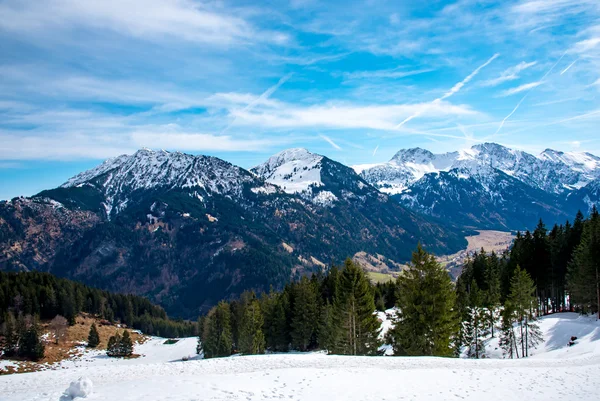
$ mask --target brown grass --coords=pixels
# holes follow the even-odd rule
[[[99,333],[100,343],[96,349],[101,350],[106,350],[107,344],[110,337],[118,332],[121,333],[125,328],[114,325],[104,325],[100,324],[101,320],[87,314],[81,314],[76,319],[76,324],[67,328],[67,332],[63,339],[56,345],[53,335],[48,328],[48,322],[41,322],[41,332],[44,334],[50,333],[45,344],[45,355],[43,359],[37,362],[27,361],[16,361],[17,369],[10,367],[4,370],[0,369],[0,374],[20,373],[38,371],[46,367],[45,364],[51,365],[50,368],[60,362],[74,357],[81,356],[81,351],[77,348],[82,342],[86,343],[91,325],[95,322]],[[149,337],[133,332],[131,329],[127,329],[130,333],[133,343],[144,343]],[[132,355],[132,357],[137,357],[140,355]]]

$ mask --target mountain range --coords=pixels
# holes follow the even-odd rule
[[[465,235],[484,228],[520,229],[534,226],[540,217],[550,224],[571,218],[577,209],[587,210],[600,196],[600,158],[589,154],[565,153],[548,150],[536,156],[488,143],[462,151],[438,155],[419,148],[399,151],[389,163],[352,168],[304,149],[287,149],[248,171],[216,157],[143,149],[134,154],[115,157],[66,181],[63,185],[28,198],[22,197],[0,202],[0,270],[41,270],[110,290],[144,295],[164,306],[172,316],[192,317],[204,312],[221,299],[235,297],[245,290],[265,291],[280,287],[295,277],[325,270],[332,262],[340,262],[347,257],[359,257],[391,270],[399,270],[419,242],[436,254],[452,254],[466,247]]]
[[[424,214],[436,217],[452,216],[453,223],[465,226],[480,228],[512,230],[531,228],[540,217],[548,224],[561,223],[575,214],[579,209],[586,213],[599,201],[600,173],[600,157],[587,153],[567,153],[548,149],[536,156],[493,143],[486,143],[473,146],[469,149],[441,154],[435,154],[420,148],[400,150],[388,163],[353,166],[363,179],[381,191],[390,195],[402,205]]]
[[[409,210],[369,184],[351,169],[326,157],[312,154],[303,149],[291,149],[275,155],[265,163],[249,171],[217,158],[143,149],[134,154],[119,156],[72,178],[58,188],[44,191],[30,198],[17,198],[0,203],[0,270],[42,270],[106,289],[144,295],[161,304],[174,316],[195,317],[223,298],[238,296],[243,290],[268,291],[270,287],[279,288],[295,276],[321,271],[330,264],[358,254],[367,254],[395,269],[408,259],[419,241],[436,253],[453,253],[467,245],[462,230]]]

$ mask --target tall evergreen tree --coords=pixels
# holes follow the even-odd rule
[[[511,284],[511,292],[508,299],[509,306],[514,312],[514,316],[517,320],[519,327],[519,334],[518,339],[521,346],[521,356],[525,357],[528,356],[529,348],[534,347],[541,341],[541,335],[536,323],[536,316],[534,312],[537,308],[537,300],[535,296],[535,285],[528,272],[523,270],[517,265]]]
[[[303,351],[307,351],[316,338],[316,334],[318,326],[318,315],[319,307],[317,290],[316,286],[306,277],[303,277],[294,287],[294,301],[291,325],[292,330],[291,335],[293,348]]]
[[[377,355],[381,342],[379,338],[380,324],[375,315],[375,303],[369,281],[361,267],[354,263],[351,259],[347,259],[339,278],[339,286],[335,300],[335,312],[338,316],[337,321],[339,330],[336,336],[336,343],[332,350],[332,353],[348,355]]]
[[[568,276],[568,287],[570,291],[571,299],[572,303],[578,304],[583,312],[597,312],[600,320],[600,216],[595,206],[589,220],[583,223],[583,228],[580,245],[576,248],[572,262],[569,267]]]
[[[124,330],[123,335],[122,335],[120,340],[119,345],[120,356],[125,357],[131,356],[133,353],[133,343],[130,335],[128,330]]]
[[[454,310],[455,302],[455,294],[451,280],[446,270],[436,261],[434,256],[426,252],[419,244],[412,256],[412,262],[402,273],[398,279],[399,285],[399,298],[398,303],[399,311],[395,320],[395,327],[389,331],[389,339],[393,347],[395,355],[427,355],[448,356],[452,355],[451,341],[458,332],[459,326],[458,316]]]
[[[287,292],[277,293],[272,291],[267,295],[263,296],[261,303],[261,308],[264,318],[264,331],[266,348],[276,352],[283,352],[288,351],[290,342],[288,332],[286,310],[289,302]]]
[[[204,358],[210,358],[227,356],[231,355],[233,344],[231,321],[231,312],[229,304],[223,301],[211,309],[203,322],[203,329],[200,337],[201,347],[204,353]]]
[[[253,354],[259,354],[264,353],[265,343],[265,339],[263,331],[263,325],[264,321],[259,302],[256,298],[248,302],[244,305],[242,318],[240,322],[239,333],[239,351],[246,355]]]
[[[36,317],[34,318],[31,324],[24,331],[20,339],[18,349],[18,354],[20,357],[38,361],[44,357],[45,347],[40,338],[39,332],[39,328]]]
[[[96,323],[92,323],[88,336],[88,347],[93,348],[97,347],[99,345],[100,341],[99,333],[95,324]]]

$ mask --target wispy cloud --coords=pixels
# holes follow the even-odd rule
[[[497,129],[492,136],[492,138],[500,132],[503,127],[505,123],[518,109],[523,102],[527,97],[531,90],[538,86],[538,85],[525,89],[525,94],[510,113],[502,120]],[[565,56],[566,52],[564,52],[561,56],[551,67],[542,77],[538,82],[543,82],[545,78],[549,75]]]
[[[472,80],[479,72],[482,69],[488,65],[500,55],[496,53],[489,59],[483,64],[478,67],[470,74],[464,79],[460,82],[456,84],[447,92],[442,96],[434,100],[431,104],[434,105],[450,97],[461,90],[463,86]],[[421,115],[426,109],[422,109],[411,115],[394,127],[396,130],[411,120]]]
[[[342,150],[342,148],[338,145],[330,138],[329,137],[324,135],[320,135],[320,137],[328,143],[334,148],[337,150]]]
[[[376,154],[379,148],[379,145],[377,145],[374,149],[372,154],[373,158]]]
[[[525,84],[512,88],[506,90],[502,92],[501,91],[501,96],[509,96],[520,93],[524,91],[527,91],[536,87],[542,84],[544,82],[540,81],[536,81],[529,83]]]
[[[397,79],[426,73],[431,72],[436,70],[430,68],[426,69],[407,70],[403,70],[399,68],[394,69],[365,71],[344,72],[340,74],[333,74],[343,76],[346,80],[357,79],[384,78]]]
[[[242,114],[250,112],[256,105],[266,100],[286,82],[290,79],[293,73],[289,73],[280,79],[276,84],[269,88],[258,97],[250,102],[243,108],[241,112]],[[225,133],[237,120],[235,116],[231,123],[229,124],[222,130],[221,134]]]
[[[488,80],[482,82],[482,86],[486,86],[487,87],[492,86],[496,86],[507,81],[515,80],[520,78],[519,73],[537,64],[537,61],[529,62],[524,62],[524,61],[514,66],[509,68],[502,72],[500,76],[496,78]]]
[[[6,30],[26,35],[46,35],[49,31],[71,33],[81,29],[92,29],[102,31],[110,31],[144,40],[156,40],[160,41],[172,39],[211,44],[228,45],[258,41],[284,44],[289,39],[284,33],[263,31],[242,18],[233,16],[237,13],[224,9],[212,8],[207,4],[203,4],[188,0],[129,0],[125,1],[111,0],[42,0],[34,1],[8,0],[0,4],[0,27]]]

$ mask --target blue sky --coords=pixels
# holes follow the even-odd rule
[[[424,1],[315,1],[75,0],[0,0],[0,199],[31,194],[63,183],[68,177],[107,158],[145,147],[215,155],[247,168],[288,147],[304,147],[348,164],[385,162],[400,148],[419,146],[438,152],[454,150],[484,141],[493,141],[536,153],[546,148],[600,153],[600,0]]]

